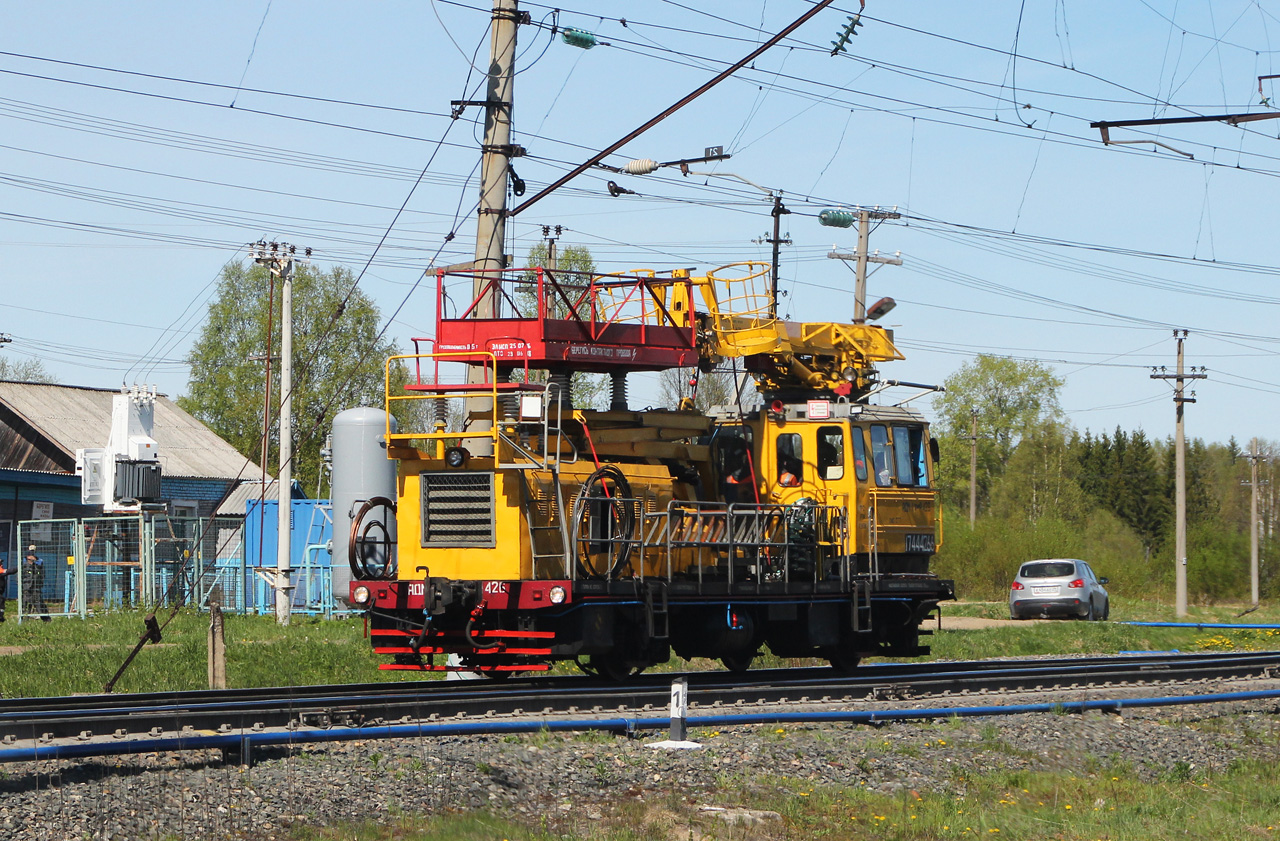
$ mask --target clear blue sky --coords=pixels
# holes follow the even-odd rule
[[[867,2],[862,29],[839,58],[828,50],[857,0],[841,0],[754,63],[611,158],[677,159],[720,144],[734,156],[714,168],[784,192],[791,245],[783,249],[783,312],[808,321],[851,318],[853,274],[826,252],[854,250],[854,232],[819,226],[817,212],[840,204],[897,207],[905,218],[876,228],[871,246],[904,259],[872,276],[869,296],[898,299],[889,321],[908,360],[885,367],[886,377],[937,383],[979,351],[1043,361],[1066,379],[1063,406],[1078,429],[1141,428],[1159,439],[1173,432],[1170,387],[1149,378],[1150,366],[1174,364],[1173,327],[1188,328],[1187,363],[1210,369],[1187,413],[1189,434],[1214,441],[1272,438],[1280,397],[1276,230],[1280,121],[1112,131],[1112,139],[1167,143],[1104,147],[1089,121],[1263,111],[1257,76],[1279,72],[1280,3],[1239,0],[1057,0],[1047,3]],[[0,268],[5,277],[0,329],[15,339],[0,354],[38,358],[64,383],[110,387],[142,380],[181,395],[188,376],[184,359],[221,267],[260,237],[311,246],[319,263],[350,266],[379,304],[398,343],[433,330],[433,282],[418,284],[428,266],[468,259],[473,248],[478,109],[450,121],[449,101],[478,96],[470,59],[488,53],[487,1],[104,3],[9,4],[0,21]],[[536,25],[520,29],[515,134],[530,153],[515,165],[532,192],[668,106],[809,8],[807,0],[599,1],[562,8],[557,22],[595,32],[603,43],[589,52],[567,46]],[[547,223],[566,227],[562,243],[586,245],[606,269],[697,267],[768,257],[765,195],[744,184],[665,171],[644,178],[587,173],[513,222],[507,251],[524,255]],[[551,25],[553,7],[521,2],[536,24]],[[604,187],[610,177],[640,195],[611,199]],[[652,377],[633,386],[633,403],[652,399]],[[1278,80],[1263,82],[1263,94],[1280,102]]]

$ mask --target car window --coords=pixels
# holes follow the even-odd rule
[[[1033,563],[1025,564],[1021,569],[1019,575],[1024,578],[1045,578],[1070,576],[1075,574],[1075,565],[1071,562],[1049,562],[1047,563]]]

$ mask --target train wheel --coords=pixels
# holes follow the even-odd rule
[[[743,655],[728,655],[721,658],[721,662],[728,671],[735,673],[739,673],[746,672],[751,666],[756,654],[754,653]]]
[[[643,671],[643,666],[638,667],[618,656],[606,654],[590,656],[586,664],[579,663],[579,667],[585,672],[615,682],[622,682]]]
[[[846,674],[852,673],[856,668],[860,661],[859,655],[846,651],[837,649],[828,651],[827,656],[828,661],[832,668],[839,673]]]

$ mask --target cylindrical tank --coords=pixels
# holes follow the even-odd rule
[[[366,506],[366,502],[380,498],[395,502],[396,496],[397,462],[387,457],[386,435],[388,416],[382,409],[360,407],[342,411],[333,420],[331,444],[332,454],[332,507],[333,515],[332,594],[337,603],[348,605],[352,566],[350,552],[353,530],[356,537],[357,566],[375,574],[387,568],[396,539],[396,523],[392,509],[383,505]],[[396,419],[390,418],[390,431],[397,431]],[[358,524],[354,521],[364,509],[365,513]]]

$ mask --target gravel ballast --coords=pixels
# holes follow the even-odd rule
[[[773,813],[718,809],[722,792],[785,785],[856,787],[879,792],[932,791],[962,796],[971,776],[1001,770],[1089,772],[1090,768],[1126,766],[1145,780],[1222,771],[1239,759],[1275,759],[1276,701],[1125,710],[1123,714],[1038,714],[861,725],[762,725],[691,731],[701,750],[667,751],[648,747],[665,736],[659,731],[637,740],[597,733],[543,733],[519,736],[440,737],[307,745],[302,748],[259,751],[251,767],[229,762],[210,752],[0,765],[0,839],[283,839],[292,824],[320,825],[479,809],[521,822],[589,834],[591,824],[628,804],[647,803],[659,808],[677,794],[693,811],[733,821],[769,821]],[[687,826],[674,837],[691,837]]]

